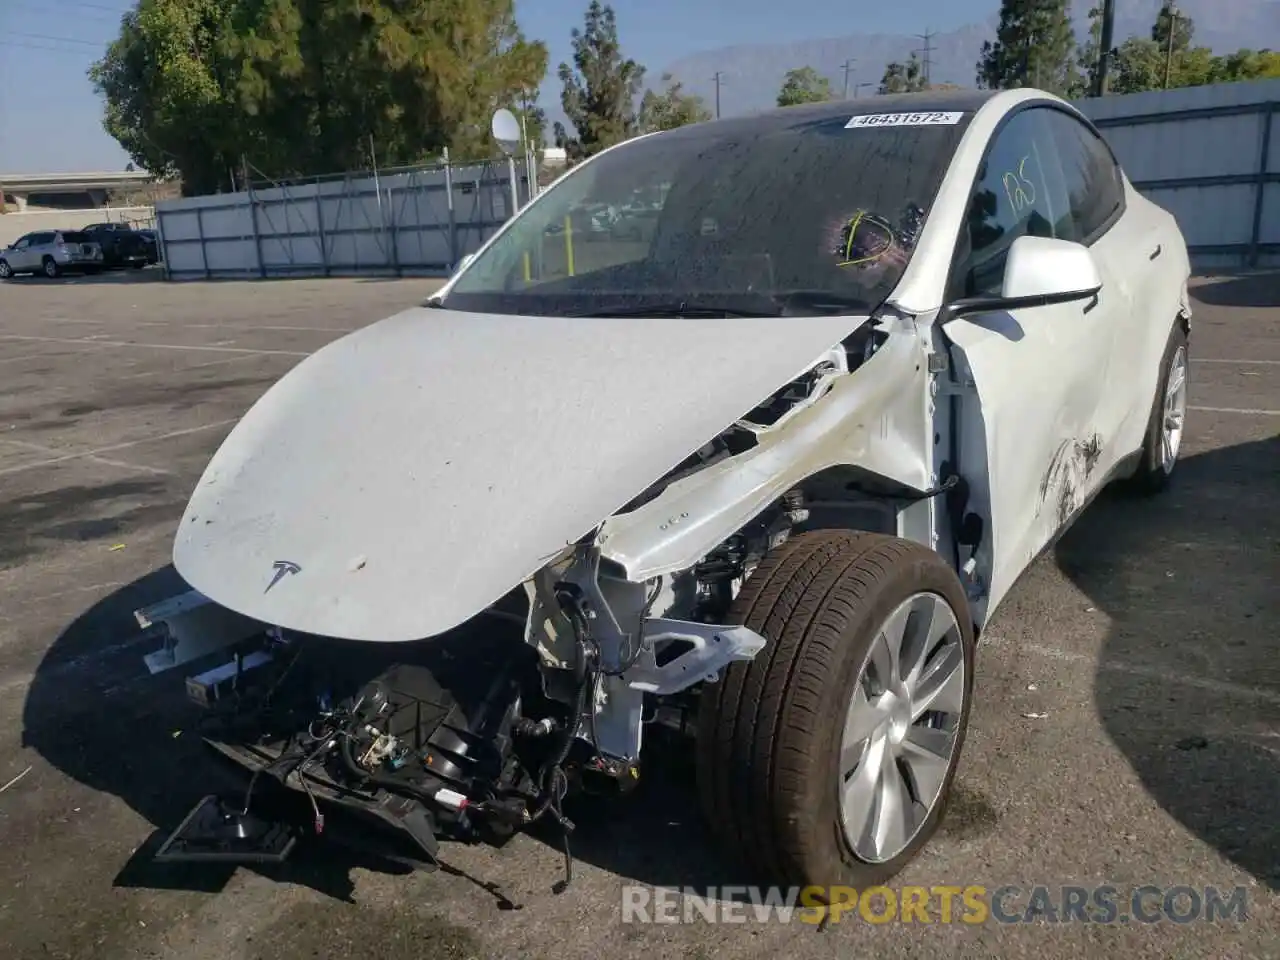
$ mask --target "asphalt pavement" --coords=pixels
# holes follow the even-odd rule
[[[994,620],[980,654],[976,704],[953,805],[939,835],[893,886],[1015,886],[1004,911],[1021,916],[1034,887],[1245,889],[1245,919],[1099,923],[1065,922],[868,922],[856,912],[824,929],[776,917],[713,923],[696,911],[666,923],[624,922],[624,890],[719,886],[739,880],[708,841],[696,811],[689,767],[676,756],[654,764],[634,796],[577,812],[575,883],[557,896],[562,854],[550,838],[520,836],[502,849],[446,846],[444,870],[418,873],[338,850],[311,849],[278,869],[157,868],[149,854],[217,777],[191,731],[180,725],[180,677],[148,676],[140,659],[153,645],[134,625],[132,612],[181,588],[168,564],[175,525],[204,464],[244,410],[292,365],[335,337],[425,299],[434,281],[350,279],[168,284],[152,269],[139,274],[0,284],[0,944],[3,957],[198,960],[282,957],[441,958],[803,958],[856,956],[1257,958],[1280,955],[1280,348],[1280,275],[1253,274],[1196,281],[1188,433],[1174,486],[1155,501],[1105,494],[1018,585]]]

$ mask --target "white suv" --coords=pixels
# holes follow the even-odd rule
[[[42,231],[23,236],[6,249],[0,250],[0,279],[8,279],[19,273],[41,273],[54,279],[69,269],[94,274],[103,268],[103,254],[100,245],[80,231]]]

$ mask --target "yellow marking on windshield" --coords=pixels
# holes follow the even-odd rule
[[[849,222],[849,236],[846,244],[845,259],[845,263],[852,263],[852,246],[857,227],[865,214],[861,211]]]
[[[531,270],[530,255],[527,250],[522,254],[523,268],[523,274],[524,282],[527,283],[531,282]]]
[[[888,242],[884,248],[857,259],[852,259],[852,249],[854,238],[857,228],[862,221],[868,217],[865,211],[861,211],[848,222],[849,234],[844,255],[845,259],[837,265],[848,266],[864,264],[877,261],[887,252],[893,241]],[[871,218],[877,220],[880,218]]]
[[[571,216],[566,215],[565,220],[565,241],[567,268],[567,272],[569,276],[575,276],[572,236],[572,221]]]

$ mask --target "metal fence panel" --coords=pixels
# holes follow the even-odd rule
[[[1280,103],[1280,79],[1149,92],[1078,101],[1076,105],[1100,127],[1137,189],[1175,215],[1187,240],[1194,264],[1200,268],[1280,264],[1280,197],[1273,184],[1280,183],[1280,127],[1273,120]]]
[[[372,274],[377,275],[443,275],[465,254],[476,250],[511,216],[511,179],[505,162],[459,166],[446,165],[346,177],[342,179],[246,189],[239,193],[167,201],[157,205],[156,216],[165,245],[167,274],[172,279]],[[527,183],[522,176],[522,195],[527,196]]]

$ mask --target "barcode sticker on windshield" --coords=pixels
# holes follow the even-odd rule
[[[960,112],[899,112],[863,115],[852,117],[846,125],[846,129],[889,126],[956,125],[964,114]]]

